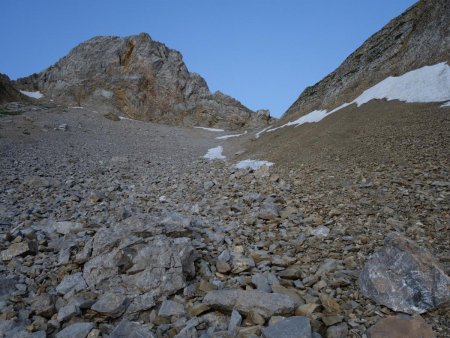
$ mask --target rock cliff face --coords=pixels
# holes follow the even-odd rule
[[[394,19],[370,38],[344,61],[338,68],[316,84],[305,89],[283,117],[298,117],[317,109],[332,109],[345,102],[350,102],[358,96],[365,90],[389,76],[397,76],[414,69],[427,65],[435,64],[444,61],[450,62],[450,2],[446,0],[422,0]]]
[[[143,33],[135,36],[123,37],[103,36],[95,37],[79,45],[54,65],[40,73],[18,80],[17,84],[22,88],[43,91],[48,97],[77,105],[94,105],[100,110],[114,110],[122,112],[135,119],[178,125],[199,125],[211,127],[239,128],[265,125],[269,120],[265,117],[254,113],[239,102],[219,92],[212,94],[203,78],[197,74],[189,72],[182,59],[181,53],[168,48],[163,44],[152,40],[148,34]]]
[[[0,104],[16,101],[24,101],[28,99],[18,91],[13,85],[10,80],[8,76],[5,75],[0,73]]]

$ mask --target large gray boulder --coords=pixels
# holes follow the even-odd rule
[[[191,219],[177,212],[167,214],[136,214],[119,223],[114,224],[108,228],[101,228],[94,236],[92,240],[92,254],[84,265],[83,272],[78,275],[90,290],[111,296],[99,300],[93,307],[95,311],[111,316],[124,311],[129,304],[131,312],[154,305],[154,299],[173,294],[185,286],[186,279],[194,277],[195,273],[194,261],[196,256],[191,240],[185,236],[189,235]],[[124,299],[132,300],[131,304]]]
[[[56,101],[82,106],[95,106],[95,110],[106,113],[112,112],[125,114],[132,118],[175,125],[200,125],[208,127],[221,127],[233,129],[245,126],[255,127],[266,125],[270,119],[265,115],[255,113],[236,100],[219,92],[211,94],[205,81],[200,75],[189,72],[183,61],[181,53],[151,39],[147,33],[126,37],[108,36],[95,37],[77,46],[55,64],[42,72],[19,80],[15,83],[20,87],[32,90],[39,90]]]
[[[191,233],[190,227],[191,219],[178,213],[173,213],[161,215],[157,214],[145,214],[137,213],[121,222],[113,225],[108,228],[101,228],[94,237],[93,242],[93,250],[92,255],[95,256],[109,251],[116,246],[121,240],[129,237],[134,238],[140,237],[147,238],[158,235],[165,235],[172,238],[181,237],[188,237]]]
[[[164,235],[159,235],[144,239],[136,236],[122,237],[111,250],[94,257],[84,264],[83,276],[90,288],[96,290],[106,292],[110,290],[132,296],[144,294],[155,297],[172,294],[185,286],[186,277],[191,277],[195,271],[194,263],[195,253],[189,238],[170,238]]]
[[[359,276],[359,284],[362,294],[379,304],[385,305],[395,311],[412,314],[425,312],[450,301],[450,279],[429,252],[401,235],[397,233],[391,233],[385,240],[384,246],[376,252],[369,258]]]

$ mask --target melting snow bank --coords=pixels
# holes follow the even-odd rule
[[[362,94],[350,103],[345,103],[329,112],[325,110],[317,110],[305,115],[294,121],[289,122],[281,126],[266,130],[269,132],[288,126],[298,126],[307,123],[318,122],[335,112],[344,108],[356,102],[358,107],[374,99],[398,100],[410,103],[417,102],[440,102],[450,100],[450,66],[444,62],[438,64],[430,66],[426,66],[406,73],[397,77],[389,77],[363,92]],[[444,106],[449,105],[448,101]]]
[[[214,132],[224,132],[224,129],[209,128],[203,127],[193,127],[197,129],[201,129]]]
[[[39,99],[43,97],[44,95],[39,91],[28,91],[20,90],[21,93],[27,96],[32,98]]]
[[[216,137],[216,139],[220,140],[232,138],[241,136],[247,134],[247,131],[243,132],[245,133],[237,134],[233,134],[227,135]]]
[[[207,154],[204,155],[203,158],[210,159],[210,160],[219,159],[225,159],[226,157],[222,154],[223,150],[223,147],[221,146],[217,146],[219,147],[212,148],[208,150]]]
[[[247,169],[247,168],[255,170],[258,169],[263,166],[272,166],[273,164],[272,162],[255,160],[245,160],[238,162],[235,166],[236,168],[241,169]]]
[[[131,118],[120,116],[118,116],[120,120],[127,120],[137,122],[142,122],[144,121],[136,120]]]
[[[441,108],[446,107],[450,107],[450,101],[449,101],[445,103],[440,106]]]
[[[406,73],[398,77],[389,77],[362,93],[358,98],[353,101],[359,106],[373,99],[377,99],[398,100],[408,102],[438,102],[445,101],[450,99],[450,66],[444,62],[431,66],[426,66]]]
[[[261,130],[255,134],[255,138],[257,139],[259,138],[261,134],[270,129],[270,126],[267,127]]]

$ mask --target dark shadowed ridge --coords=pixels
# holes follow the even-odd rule
[[[14,101],[26,101],[27,99],[24,95],[19,92],[13,85],[8,76],[5,75],[0,73],[0,104],[1,104]]]

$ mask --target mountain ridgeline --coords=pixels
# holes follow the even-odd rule
[[[209,91],[206,81],[198,74],[190,73],[184,63],[180,52],[168,48],[163,44],[152,40],[148,34],[143,33],[138,35],[125,37],[105,36],[95,37],[77,46],[55,64],[42,72],[17,80],[16,85],[22,89],[42,91],[47,97],[70,104],[95,106],[97,110],[124,113],[134,119],[174,125],[194,125],[235,129],[243,127],[260,127],[269,123],[270,117],[266,111],[253,112],[238,101],[219,92],[213,94]]]
[[[298,98],[285,113],[283,117],[288,119],[299,117],[317,109],[333,109],[346,102],[351,102],[365,90],[386,78],[390,76],[397,76],[426,65],[430,65],[446,61],[450,63],[450,0],[421,0],[399,16],[392,20],[349,56],[345,60],[338,68],[316,84],[305,89]]]

